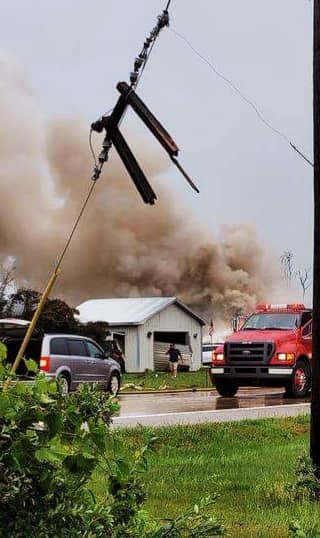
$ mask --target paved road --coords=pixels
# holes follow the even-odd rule
[[[206,422],[220,422],[283,416],[293,416],[310,412],[309,400],[297,400],[285,399],[279,389],[246,388],[240,390],[235,398],[222,398],[214,391],[156,394],[143,394],[121,395],[120,400],[121,409],[119,416],[113,418],[115,427],[131,427],[139,425],[150,426],[158,426],[180,424],[194,424]]]

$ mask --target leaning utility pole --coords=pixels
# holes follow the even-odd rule
[[[313,344],[312,377],[311,414],[310,449],[310,453],[313,463],[316,468],[316,475],[320,478],[320,0],[314,0],[314,56],[313,65],[314,69],[313,80],[314,137],[314,255],[313,278]]]

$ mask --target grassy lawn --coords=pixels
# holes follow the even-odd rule
[[[222,424],[211,424],[162,428],[152,430],[143,428],[120,431],[119,435],[124,438],[127,449],[132,451],[143,444],[144,436],[147,431],[152,431],[158,438],[155,451],[150,457],[149,469],[145,476],[148,492],[147,510],[158,517],[169,517],[177,514],[198,502],[200,498],[217,492],[221,496],[217,499],[215,512],[225,523],[231,538],[288,538],[287,528],[292,520],[299,520],[309,527],[316,521],[320,521],[320,507],[309,501],[297,502],[290,491],[290,483],[294,483],[297,460],[298,456],[307,451],[309,423],[309,417],[296,418],[272,419]]]
[[[141,374],[124,374],[122,382],[123,387],[122,392],[135,392],[141,390],[164,390],[181,389],[204,388],[212,388],[212,384],[209,377],[209,373],[207,369],[202,369],[195,372],[178,372],[176,379],[172,378],[170,372],[153,372],[149,371]]]

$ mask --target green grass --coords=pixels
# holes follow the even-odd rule
[[[149,371],[139,374],[123,374],[122,385],[123,387],[122,392],[129,392],[143,390],[163,390],[186,389],[213,388],[210,379],[208,369],[202,369],[195,372],[178,372],[176,379],[172,378],[170,372],[153,372]]]
[[[130,452],[143,444],[146,432],[152,431],[157,437],[156,450],[150,457],[149,469],[144,478],[148,492],[147,509],[156,517],[169,517],[177,514],[198,502],[200,498],[217,492],[221,496],[217,499],[215,512],[226,524],[231,538],[288,538],[288,526],[292,520],[300,520],[307,527],[320,520],[320,507],[309,501],[299,502],[294,499],[288,485],[295,482],[295,473],[298,456],[307,451],[309,423],[309,417],[298,417],[233,423],[170,427],[151,430],[144,428],[119,431],[119,435],[125,440],[125,445]]]
[[[0,359],[4,359],[6,356],[6,352],[7,350],[5,345],[1,342],[0,343]]]

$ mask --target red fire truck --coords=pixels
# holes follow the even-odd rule
[[[241,327],[226,339],[225,343],[214,351],[212,356],[211,379],[220,395],[230,397],[235,395],[239,387],[251,385],[256,386],[284,386],[288,397],[301,398],[306,396],[311,387],[312,331],[312,311],[301,304],[259,304],[253,313],[248,316]]]

